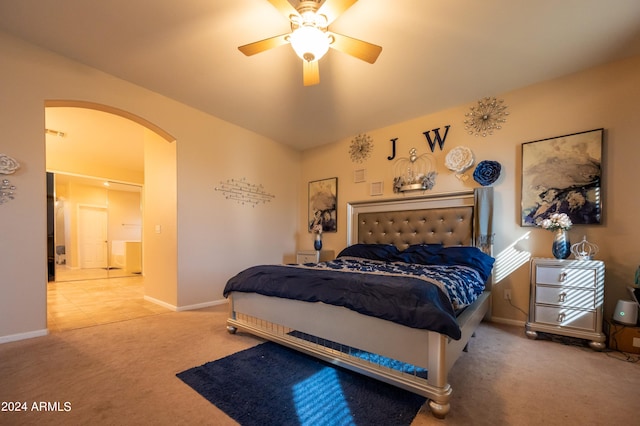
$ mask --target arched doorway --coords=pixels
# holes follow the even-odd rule
[[[49,330],[75,328],[132,318],[167,310],[145,299],[142,274],[143,228],[143,189],[145,184],[154,185],[152,176],[145,176],[145,146],[151,138],[154,142],[174,142],[174,138],[151,123],[133,114],[111,107],[93,103],[73,101],[48,101],[45,105],[45,116],[47,156],[47,172],[65,183],[65,200],[53,198],[53,212],[62,210],[55,203],[67,203],[67,218],[50,221],[54,227],[67,227],[67,239],[56,238],[56,232],[48,232],[48,238],[53,237],[48,262],[54,259],[56,271],[63,265],[75,282],[74,287],[68,286],[64,297],[59,297],[63,287],[61,280],[55,280],[55,297],[48,297],[48,302],[64,301],[68,305],[48,310]],[[68,319],[64,324],[54,324],[57,315]],[[122,281],[121,277],[137,275],[139,279]],[[80,318],[81,311],[93,318]],[[69,321],[74,315],[78,316],[77,321]],[[89,283],[90,278],[103,281]],[[109,301],[101,304],[100,298]],[[90,292],[93,287],[100,292]],[[77,309],[84,302],[87,306]]]

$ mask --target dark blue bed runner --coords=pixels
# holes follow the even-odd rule
[[[429,330],[444,334],[456,340],[460,339],[461,333],[452,305],[448,297],[437,285],[415,277],[352,272],[310,268],[297,265],[262,265],[248,268],[230,279],[224,289],[224,296],[228,297],[230,292],[251,292],[269,296],[293,299],[310,302],[322,302],[333,305],[345,307],[362,314],[377,317],[411,327]]]

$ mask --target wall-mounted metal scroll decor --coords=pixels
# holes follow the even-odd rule
[[[0,180],[0,204],[3,204],[11,200],[15,199],[15,194],[16,186],[12,185],[9,179],[4,178]]]
[[[6,178],[2,178],[0,181],[0,204],[3,204],[11,200],[15,199],[15,193],[16,187]],[[14,159],[4,154],[0,154],[0,175],[6,175],[15,173],[20,166],[20,164]]]
[[[271,201],[276,196],[266,192],[261,184],[254,184],[247,182],[245,178],[239,180],[235,179],[229,179],[225,182],[221,182],[219,186],[214,189],[223,193],[226,199],[233,200],[242,205],[250,205],[254,207],[259,204],[263,204]]]

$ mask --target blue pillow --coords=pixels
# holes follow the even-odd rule
[[[406,248],[403,252],[406,253],[427,253],[432,254],[439,253],[444,247],[442,243],[436,244],[413,244]]]
[[[482,279],[485,281],[489,278],[495,259],[474,246],[451,246],[445,247],[439,244],[421,244],[419,245],[412,245],[400,253],[398,257],[400,261],[407,263],[411,263],[427,265],[461,265],[470,267],[478,271]]]
[[[492,268],[496,259],[481,251],[479,248],[470,246],[452,246],[443,248],[441,255],[442,264],[451,265],[459,264],[471,267],[477,270],[485,282],[490,277]]]
[[[396,246],[389,244],[355,244],[345,248],[339,253],[337,257],[357,257],[371,260],[388,261],[396,261],[399,251]]]
[[[430,264],[435,264],[439,263],[439,254],[443,248],[443,244],[415,244],[410,246],[398,254],[398,260],[405,263]]]

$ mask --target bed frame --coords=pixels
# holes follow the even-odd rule
[[[462,331],[462,338],[456,341],[436,332],[408,327],[389,321],[360,314],[343,307],[278,298],[249,293],[234,292],[230,294],[230,313],[226,328],[232,334],[239,330],[250,333],[426,397],[433,415],[443,419],[450,410],[451,387],[448,382],[448,373],[466,346],[478,325],[490,309],[490,281],[484,293],[457,318]],[[377,202],[352,203],[347,205],[347,245],[358,243],[392,243],[403,249],[410,244],[442,242],[446,245],[474,245],[477,237],[474,191]],[[414,371],[404,372],[376,363],[376,357],[362,358],[361,351],[379,355],[428,370],[428,378],[423,378]],[[303,338],[293,331],[307,333]]]

